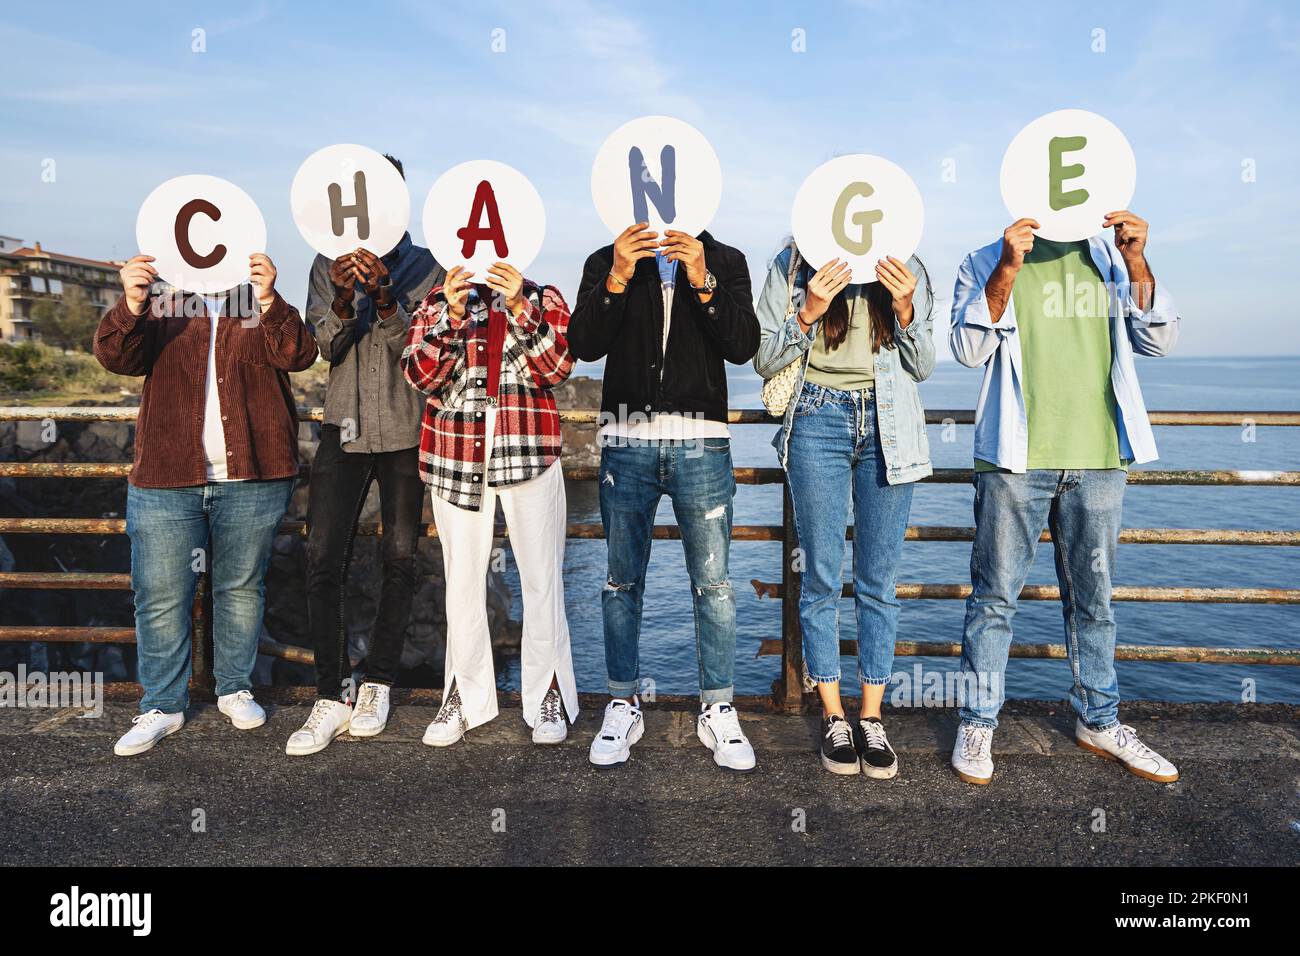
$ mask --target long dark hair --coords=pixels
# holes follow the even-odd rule
[[[894,333],[895,319],[892,306],[892,295],[880,281],[873,281],[864,285],[871,325],[872,352],[895,348]],[[822,331],[828,351],[833,351],[845,342],[849,327],[849,313],[846,288],[833,299],[822,322]],[[918,269],[916,291],[928,288],[928,275],[920,259],[915,259]]]

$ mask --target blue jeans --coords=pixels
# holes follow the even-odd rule
[[[650,554],[654,518],[662,495],[669,495],[680,528],[692,593],[701,700],[707,704],[731,701],[733,694],[736,634],[734,594],[727,574],[735,485],[729,439],[705,439],[690,441],[632,442],[614,438],[601,449],[600,505],[607,542],[608,578],[602,597],[608,690],[614,697],[629,697],[639,691],[639,644],[646,570]]]
[[[886,462],[880,445],[874,398],[870,391],[848,392],[805,383],[794,412],[790,434],[787,473],[798,539],[804,561],[799,609],[806,665],[811,679],[820,684],[840,681],[838,606],[842,591],[842,569],[850,499],[853,507],[853,574],[858,646],[858,680],[865,684],[887,685],[892,674],[900,606],[895,594],[896,575],[912,500],[913,483],[888,484]]]
[[[1081,720],[1093,729],[1105,729],[1118,723],[1119,692],[1114,660],[1116,626],[1111,607],[1111,585],[1122,518],[1122,503],[1127,474],[1123,469],[1092,470],[1031,470],[1025,473],[977,472],[974,478],[976,531],[971,560],[972,595],[967,599],[961,668],[966,699],[959,712],[962,720],[994,728],[1005,693],[1005,673],[1017,600],[1031,567],[1043,527],[1050,527],[1063,608],[1066,642],[1073,675],[1072,701]]]
[[[144,691],[139,711],[157,709],[169,714],[182,712],[188,704],[188,684],[191,673],[191,613],[198,572],[210,569],[213,609],[214,672],[218,696],[250,689],[264,607],[264,581],[276,531],[288,505],[295,481],[289,480],[214,482],[199,486],[159,489],[128,487],[127,530],[131,543],[139,679]]]

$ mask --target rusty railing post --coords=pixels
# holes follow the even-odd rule
[[[213,673],[213,650],[211,628],[211,603],[208,573],[199,573],[197,578],[191,618],[192,668],[190,683],[191,691],[200,696],[211,696],[214,692],[215,681]]]
[[[781,675],[774,685],[774,694],[778,708],[790,714],[802,711],[803,701],[802,673],[803,669],[802,635],[799,617],[799,603],[801,591],[801,575],[795,568],[795,553],[797,542],[791,497],[787,483],[783,483],[782,581],[783,585],[782,612],[782,666]]]

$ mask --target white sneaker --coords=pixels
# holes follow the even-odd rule
[[[605,767],[621,764],[629,758],[631,746],[642,738],[644,731],[644,723],[638,698],[634,697],[632,703],[619,699],[613,699],[607,704],[601,729],[590,745],[589,758],[593,765]]]
[[[697,721],[697,736],[713,753],[715,763],[721,767],[742,772],[754,769],[756,761],[752,746],[741,729],[738,715],[731,702],[720,702],[707,706],[703,705]]]
[[[532,739],[535,744],[551,745],[563,742],[567,736],[567,726],[562,699],[558,689],[552,688],[547,691],[541,704],[539,717],[533,730]]]
[[[364,682],[358,691],[358,698],[350,719],[349,732],[352,737],[369,737],[378,735],[384,730],[389,716],[391,688],[387,685],[371,682]]]
[[[1132,726],[1117,724],[1105,730],[1094,730],[1077,719],[1075,731],[1077,744],[1082,748],[1098,755],[1119,761],[1131,772],[1143,778],[1162,783],[1171,783],[1179,779],[1179,773],[1175,766],[1141,741]]]
[[[247,690],[242,690],[235,693],[218,697],[218,710],[228,716],[236,729],[247,730],[262,726],[266,721],[266,714],[262,707],[256,702],[251,692]]]
[[[290,736],[286,746],[286,754],[297,756],[314,754],[324,749],[335,738],[348,730],[352,709],[346,703],[318,698],[314,705],[312,711],[304,725]]]
[[[181,729],[185,721],[183,713],[165,714],[160,710],[154,709],[131,719],[133,726],[115,744],[114,751],[117,756],[130,756],[142,753],[152,748],[160,739]]]
[[[463,738],[466,730],[466,724],[463,716],[461,700],[457,688],[443,703],[437,715],[427,728],[422,741],[426,745],[438,747],[450,746]]]
[[[991,753],[991,744],[993,736],[993,729],[983,725],[965,722],[959,726],[951,760],[951,763],[959,778],[968,783],[979,785],[986,785],[991,781],[994,765]]]

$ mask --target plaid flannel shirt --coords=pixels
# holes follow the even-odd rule
[[[519,483],[540,475],[561,455],[562,443],[559,416],[552,390],[568,378],[574,363],[566,339],[570,311],[558,289],[526,282],[523,291],[527,306],[516,319],[494,293],[485,301],[486,287],[471,287],[464,317],[456,322],[449,317],[441,285],[432,290],[414,315],[400,363],[408,383],[427,396],[422,422],[419,457],[420,475],[438,496],[456,506],[472,510],[480,509],[484,482],[496,487]],[[489,308],[503,308],[507,321],[498,388],[496,423],[490,458],[483,446],[486,428],[485,412],[491,401],[487,389]]]

